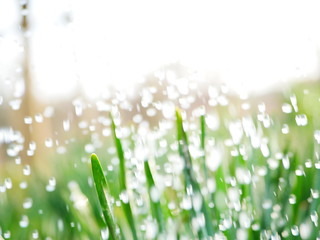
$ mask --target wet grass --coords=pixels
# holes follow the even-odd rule
[[[290,101],[291,95],[283,100],[291,106],[291,111],[271,113],[261,107],[241,115],[235,115],[227,106],[222,109],[225,113],[212,121],[212,113],[209,108],[205,113],[203,108],[193,113],[178,109],[169,121],[173,125],[166,130],[142,128],[123,125],[108,115],[110,133],[104,146],[96,149],[97,155],[84,151],[83,145],[76,143],[69,145],[68,154],[62,155],[55,168],[54,181],[47,178],[34,170],[31,175],[15,174],[23,171],[24,165],[8,164],[1,170],[0,199],[0,236],[5,239],[218,239],[317,239],[319,235],[320,185],[319,137],[317,131],[320,127],[319,117],[320,115],[319,90],[316,89],[308,95],[296,94],[297,110]],[[296,116],[306,114],[308,123],[297,124]],[[220,125],[215,129],[213,121],[219,121]],[[311,101],[314,105],[308,108]]]

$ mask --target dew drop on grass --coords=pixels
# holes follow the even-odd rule
[[[35,121],[38,123],[42,123],[44,119],[42,114],[38,113],[39,114],[35,114]]]
[[[29,218],[25,215],[24,214],[19,222],[19,226],[22,228],[24,228],[28,227],[29,223]]]
[[[10,106],[12,110],[16,111],[19,110],[21,105],[22,101],[21,99],[14,99],[16,100],[11,100],[9,103]]]
[[[285,169],[289,169],[290,167],[290,161],[288,156],[287,155],[283,157],[282,160],[283,166]]]
[[[33,200],[30,198],[26,198],[23,203],[23,208],[26,209],[30,209],[31,208],[33,204]]]
[[[294,204],[296,204],[296,196],[293,194],[290,195],[288,201],[289,199],[289,203],[293,205]]]
[[[24,123],[28,125],[32,124],[32,117],[28,116],[27,116],[25,117],[24,118]]]
[[[38,239],[39,238],[39,234],[38,230],[34,230],[32,233],[32,238],[34,239]]]
[[[31,173],[31,169],[30,165],[25,165],[23,169],[23,173],[25,176],[29,176]]]
[[[7,231],[3,233],[3,237],[6,239],[10,239],[11,237],[11,232],[9,231]]]
[[[51,138],[47,138],[45,141],[45,146],[49,148],[51,148],[53,145],[53,140]]]
[[[282,110],[284,113],[288,113],[287,114],[292,112],[292,106],[290,104],[286,103],[285,102],[282,106]]]
[[[93,144],[86,144],[85,147],[85,152],[89,153],[93,153],[95,150],[95,148]]]
[[[159,202],[160,196],[159,190],[155,187],[153,186],[150,190],[150,196],[152,201],[155,202]]]
[[[315,189],[311,189],[311,195],[313,199],[318,199],[320,194],[319,195],[319,190]]]
[[[12,189],[12,182],[11,178],[6,178],[4,182],[4,184],[7,190],[8,189]]]
[[[20,188],[22,189],[26,189],[28,187],[28,183],[26,181],[22,181],[19,185]]]
[[[272,206],[272,200],[271,199],[267,199],[263,201],[262,206],[264,209],[270,209]]]
[[[316,227],[318,226],[318,215],[316,211],[312,211],[310,215],[311,220]]]
[[[120,199],[123,203],[127,204],[129,202],[129,198],[128,194],[126,190],[125,190],[121,192],[119,196]]]
[[[0,193],[2,193],[6,192],[6,186],[4,185],[0,185]]]
[[[315,130],[314,133],[314,137],[317,143],[320,144],[320,130]]]
[[[291,232],[293,236],[298,236],[299,234],[299,230],[298,226],[295,225],[291,227]]]
[[[308,120],[306,115],[304,114],[299,114],[301,115],[296,115],[295,119],[298,126],[306,126],[308,124]]]
[[[105,229],[101,229],[101,236],[102,240],[108,240],[109,238],[109,232],[108,228],[103,228]]]
[[[63,123],[63,128],[65,132],[66,132],[70,130],[70,120],[64,120]]]
[[[56,184],[56,179],[54,177],[50,177],[48,183],[48,185],[46,185],[46,191],[49,192],[53,192],[55,190]]]
[[[289,126],[286,124],[285,123],[282,127],[281,132],[284,134],[288,134],[289,132]]]

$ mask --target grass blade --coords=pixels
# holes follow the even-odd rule
[[[177,134],[179,150],[179,155],[183,158],[184,162],[184,171],[183,169],[184,174],[186,190],[191,187],[194,194],[198,194],[201,199],[201,212],[203,213],[205,220],[205,227],[200,227],[200,231],[198,233],[200,239],[205,238],[208,236],[213,236],[214,234],[213,226],[211,216],[207,206],[202,195],[201,190],[199,184],[196,180],[192,168],[192,164],[191,157],[188,146],[188,141],[186,133],[183,127],[183,123],[181,113],[179,109],[176,109],[176,114]],[[191,212],[193,217],[196,217],[197,213],[192,205],[192,210]]]
[[[91,160],[92,172],[96,189],[100,204],[106,223],[108,227],[111,238],[116,240],[120,239],[119,235],[117,233],[117,227],[115,222],[113,216],[107,196],[108,186],[99,160],[97,156],[98,155],[92,154],[91,156]]]
[[[125,161],[123,149],[121,141],[118,137],[116,133],[116,126],[113,119],[112,115],[110,113],[111,123],[112,133],[116,147],[119,161],[119,176],[120,194],[125,194],[127,195],[128,193],[126,185]],[[126,203],[126,201],[121,201],[122,207],[128,223],[131,230],[132,234],[134,240],[138,240],[137,234],[134,222],[134,220],[130,204],[130,203],[129,199]]]
[[[144,163],[144,167],[147,183],[148,190],[150,201],[151,210],[154,218],[155,218],[158,224],[159,228],[159,233],[160,233],[164,232],[165,228],[165,224],[161,207],[160,200],[158,199],[154,199],[154,197],[152,195],[152,191],[157,190],[155,185],[153,177],[151,171],[148,161],[145,161]]]

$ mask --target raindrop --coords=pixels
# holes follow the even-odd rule
[[[306,126],[308,124],[308,120],[306,115],[304,114],[299,114],[301,115],[296,115],[295,119],[298,126]]]
[[[66,130],[66,132],[70,130],[70,121],[68,120],[64,120],[63,123],[63,128],[65,132]]]
[[[32,117],[28,116],[27,116],[25,117],[24,118],[24,123],[28,125],[32,124]]]
[[[294,204],[296,204],[296,196],[293,194],[292,193],[289,197],[289,203],[293,205]]]
[[[47,106],[44,111],[43,114],[45,118],[49,118],[53,117],[54,113],[54,108],[51,106]]]
[[[271,199],[267,199],[263,201],[262,206],[264,209],[270,209],[272,206],[272,200]]]
[[[85,147],[85,152],[89,153],[93,153],[95,150],[95,148],[93,144],[86,144]]]
[[[125,190],[121,192],[119,196],[120,199],[123,203],[127,204],[129,202],[129,198],[128,194],[126,190]]]
[[[28,227],[29,223],[29,220],[27,216],[25,215],[23,215],[19,223],[19,225],[21,228],[25,228]]]
[[[28,185],[26,181],[24,181],[20,183],[19,186],[21,189],[25,189],[29,186]]]
[[[49,148],[51,148],[53,145],[53,140],[51,138],[47,138],[45,141],[45,146]]]
[[[12,182],[11,178],[6,178],[4,182],[4,184],[7,190],[8,189],[12,189]]]
[[[21,99],[14,99],[16,100],[11,100],[9,103],[9,104],[12,109],[13,110],[15,111],[20,109],[20,108],[22,101]]]
[[[3,233],[3,237],[6,239],[9,239],[11,236],[11,232],[9,231],[7,231]]]
[[[152,201],[155,202],[159,202],[160,196],[160,194],[157,188],[153,186],[150,190],[150,196]]]
[[[290,104],[286,103],[285,102],[282,106],[282,110],[284,113],[288,113],[287,114],[292,112],[292,106]]]
[[[108,240],[109,238],[109,233],[108,228],[104,228],[106,229],[101,229],[101,238],[104,240]]]
[[[23,208],[26,209],[30,209],[31,208],[33,204],[33,200],[30,198],[26,198],[23,203]]]
[[[38,113],[39,114],[35,114],[35,121],[38,123],[42,123],[44,119],[42,114]]]
[[[314,135],[314,137],[318,144],[320,144],[320,130],[315,130]]]
[[[311,189],[311,195],[313,199],[318,199],[319,197],[319,190],[313,189]]]
[[[298,236],[299,234],[299,230],[298,226],[295,225],[291,227],[291,232],[293,236]]]
[[[282,160],[283,165],[285,169],[289,169],[290,165],[290,162],[288,156],[287,155],[283,157]]]
[[[31,173],[31,169],[30,165],[25,165],[23,169],[23,173],[25,176],[29,176]]]
[[[32,238],[34,239],[38,239],[39,238],[39,234],[38,230],[34,230],[32,233]]]
[[[48,185],[46,185],[46,191],[49,192],[53,192],[55,190],[56,184],[56,179],[54,177],[50,177],[49,180]]]
[[[312,223],[313,222],[316,227],[318,226],[318,215],[316,211],[312,211],[310,215],[311,219]]]
[[[289,126],[286,124],[285,123],[282,127],[281,132],[284,134],[288,134],[289,132]]]

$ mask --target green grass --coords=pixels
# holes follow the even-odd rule
[[[10,179],[13,187],[7,187],[4,192],[0,192],[0,236],[5,239],[172,239],[214,239],[219,237],[229,239],[306,239],[310,240],[319,238],[320,184],[320,147],[314,136],[316,130],[320,129],[320,89],[311,86],[308,94],[304,94],[301,87],[294,90],[298,101],[298,112],[282,113],[280,104],[277,111],[258,112],[256,104],[252,102],[252,109],[244,113],[235,111],[240,104],[236,102],[230,102],[228,106],[207,107],[206,113],[197,114],[181,109],[176,109],[175,116],[167,121],[173,126],[164,130],[154,127],[144,132],[135,124],[116,124],[112,116],[103,116],[109,120],[110,135],[100,139],[103,144],[94,150],[97,154],[90,155],[84,146],[97,140],[97,131],[69,144],[67,154],[54,156],[52,160],[56,183],[53,191],[46,190],[49,178],[40,171],[33,170],[31,175],[22,175],[24,165],[15,165],[14,161],[6,163],[0,170],[0,187]],[[297,126],[295,117],[301,114],[306,114],[309,123],[304,126]],[[219,128],[212,128],[210,115],[214,112],[218,112]],[[289,134],[281,133],[285,123],[289,128]],[[284,97],[283,102],[290,103],[290,95]],[[21,182],[26,182],[29,186],[21,189]],[[271,118],[270,126],[264,122]],[[130,134],[123,134],[123,127]],[[32,198],[32,207],[27,204]],[[237,126],[238,121],[240,128],[230,126]],[[27,219],[27,225],[23,220]]]

